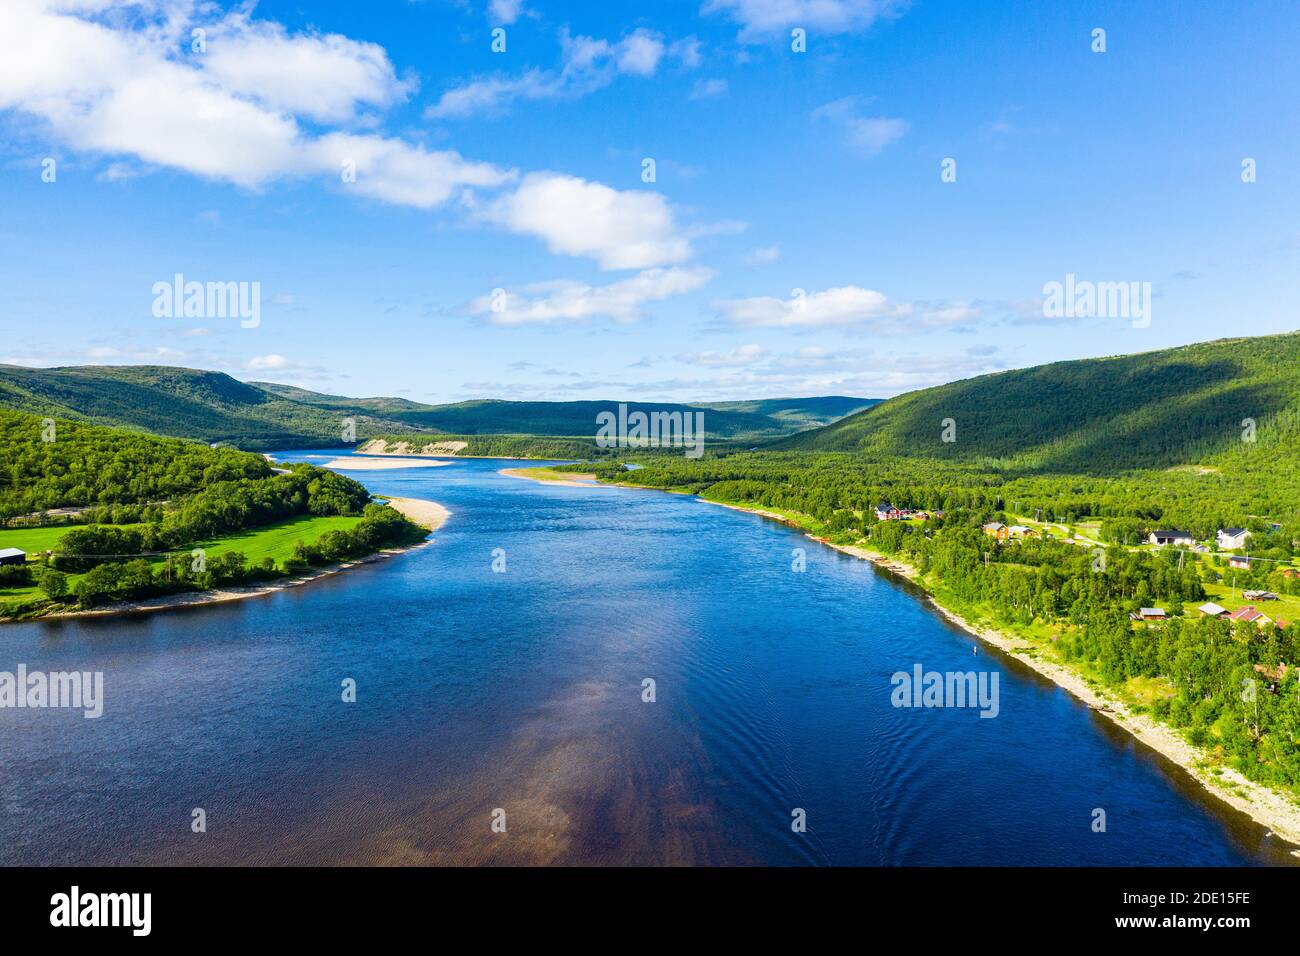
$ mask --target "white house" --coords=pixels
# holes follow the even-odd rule
[[[1191,547],[1195,544],[1195,540],[1191,533],[1178,530],[1156,530],[1151,532],[1148,539],[1151,544],[1161,546]]]
[[[1231,527],[1217,530],[1216,542],[1221,550],[1236,550],[1244,548],[1247,540],[1251,537],[1251,532],[1243,528]]]

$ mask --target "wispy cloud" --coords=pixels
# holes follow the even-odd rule
[[[755,327],[798,328],[820,328],[863,324],[897,319],[911,314],[911,305],[892,303],[883,293],[855,286],[847,286],[801,295],[796,295],[786,301],[772,297],[754,297],[714,301],[713,307],[733,325]]]
[[[734,326],[797,329],[866,327],[881,333],[902,333],[973,326],[984,316],[978,305],[965,302],[895,302],[879,291],[850,285],[806,293],[797,290],[788,300],[762,296],[719,300],[711,303],[716,312]]]
[[[795,27],[801,27],[811,32],[832,35],[865,31],[880,19],[898,16],[910,6],[910,0],[706,0],[701,11],[706,14],[725,14],[741,26],[740,40],[750,42],[762,40]]]
[[[725,95],[729,89],[727,80],[719,78],[711,78],[698,80],[693,86],[689,97],[695,100],[716,98]]]
[[[684,363],[716,368],[726,367],[731,368],[749,366],[758,362],[766,356],[766,350],[757,344],[748,344],[725,352],[713,351],[682,353],[676,356],[677,360]]]
[[[712,271],[702,267],[647,269],[633,276],[604,285],[593,285],[572,280],[559,280],[525,286],[517,292],[504,290],[497,294],[478,297],[469,304],[469,314],[484,317],[493,325],[515,326],[587,321],[603,317],[622,323],[636,322],[644,317],[644,307],[648,304],[697,290],[713,277]]]
[[[692,37],[670,43],[661,34],[645,28],[638,28],[617,41],[570,35],[566,28],[560,33],[561,63],[557,70],[532,69],[516,75],[497,74],[476,78],[446,91],[425,112],[425,118],[438,119],[502,115],[518,100],[531,101],[577,98],[608,86],[619,76],[653,77],[665,60],[672,60],[690,69],[701,61],[699,41]]]
[[[850,95],[820,106],[812,112],[813,119],[832,123],[843,130],[849,144],[865,156],[876,156],[908,131],[909,125],[904,119],[887,117],[874,117],[863,115],[862,108],[866,103],[861,96]]]
[[[769,264],[777,261],[780,257],[780,249],[778,245],[774,244],[769,246],[756,248],[745,256],[745,260],[748,264],[755,265]]]

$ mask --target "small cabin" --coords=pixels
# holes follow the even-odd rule
[[[1149,535],[1148,540],[1150,544],[1160,547],[1166,546],[1185,547],[1191,547],[1196,543],[1192,533],[1178,530],[1166,529],[1152,531]]]
[[[1167,615],[1165,609],[1150,607],[1143,607],[1130,616],[1135,620],[1146,621],[1163,621],[1167,619]]]
[[[1251,559],[1246,556],[1231,556],[1228,561],[1228,567],[1235,569],[1248,570],[1251,566]]]
[[[1207,602],[1198,608],[1201,617],[1225,618],[1229,616],[1230,612],[1225,608],[1213,602]]]
[[[0,549],[0,565],[22,565],[26,563],[27,559],[27,555],[24,551],[14,548]]]

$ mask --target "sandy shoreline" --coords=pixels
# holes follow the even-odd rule
[[[439,503],[423,499],[393,497],[388,499],[389,505],[410,520],[417,524],[427,528],[431,531],[437,530],[452,515],[448,509]]]
[[[416,460],[404,460],[394,457],[371,457],[358,456],[336,458],[323,464],[322,467],[343,471],[362,471],[425,467],[441,467],[449,465],[448,461],[422,459]]]
[[[511,477],[529,480],[548,485],[579,487],[602,487],[596,480],[596,474],[574,472],[570,478],[545,477],[534,474],[528,474],[529,471],[535,471],[539,469],[521,468],[499,469],[498,473]]]
[[[1217,776],[1204,766],[1206,755],[1178,735],[1176,731],[1144,714],[1136,714],[1122,701],[1103,690],[1091,686],[1080,676],[1064,666],[1024,651],[1039,650],[1026,639],[974,624],[940,604],[921,581],[918,570],[905,563],[857,546],[835,544],[805,532],[806,537],[846,554],[869,561],[886,570],[905,578],[925,590],[928,602],[947,619],[982,641],[1021,662],[1066,691],[1150,748],[1185,770],[1214,796],[1261,824],[1286,841],[1300,847],[1300,805],[1282,793],[1248,779],[1230,767],[1219,767]],[[760,509],[701,500],[708,503],[773,519],[798,530],[803,530],[784,516]],[[1300,848],[1291,854],[1300,857]]]
[[[227,602],[267,595],[306,584],[352,568],[374,563],[433,544],[433,538],[399,548],[385,549],[358,559],[327,566],[303,575],[251,586],[182,593],[113,604],[100,608],[44,614],[29,620],[43,620],[88,617],[100,617],[149,612]],[[437,502],[411,498],[389,498],[389,505],[413,522],[434,532],[452,515],[449,510]]]

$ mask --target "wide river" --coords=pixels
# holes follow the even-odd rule
[[[1264,830],[1212,798],[1180,771],[1029,670],[982,647],[938,615],[909,585],[773,522],[677,495],[600,487],[555,487],[497,474],[510,462],[462,460],[445,467],[351,473],[377,493],[433,499],[454,513],[430,546],[283,592],[233,603],[127,617],[0,626],[0,669],[103,671],[106,709],[99,720],[60,710],[0,710],[0,863],[301,863],[886,864],[1248,864],[1292,861]],[[920,664],[927,671],[981,671],[999,674],[999,714],[988,720],[971,708],[894,708],[890,676]],[[203,809],[207,832],[193,832],[194,809]],[[806,571],[794,572],[795,549],[806,550]],[[348,679],[356,682],[356,702],[342,700]],[[1105,811],[1105,832],[1093,831],[1096,809]],[[654,680],[654,702],[642,700],[645,680]]]

